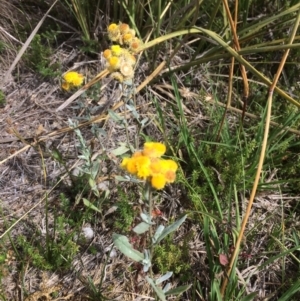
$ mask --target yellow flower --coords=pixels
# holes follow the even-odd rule
[[[145,156],[143,156],[141,152],[137,152],[130,158],[124,158],[121,164],[121,167],[125,168],[129,173],[137,175],[140,178],[144,180],[148,177],[149,177],[151,172],[150,167],[151,162],[149,158]]]
[[[129,45],[133,40],[134,37],[133,37],[131,33],[127,33],[122,36],[124,44],[125,44]]]
[[[63,77],[64,81],[71,85],[75,86],[79,86],[83,83],[84,77],[83,75],[79,73],[74,71],[69,71],[71,72],[67,72]]]
[[[122,167],[128,171],[128,172],[132,174],[136,174],[137,172],[137,170],[135,162],[133,159],[134,158],[124,158],[121,164],[121,168]]]
[[[130,49],[134,52],[138,52],[140,51],[140,47],[142,43],[138,38],[134,38],[131,43],[130,45]]]
[[[109,25],[108,30],[108,36],[111,41],[117,41],[119,39],[120,35],[120,31],[118,25],[114,23],[113,23]]]
[[[151,166],[150,164],[151,173],[152,175],[161,173],[162,168],[161,163],[161,159],[157,158],[151,158]]]
[[[178,166],[176,162],[172,160],[168,159],[170,160],[161,160],[161,164],[163,169],[166,170],[170,170],[175,172],[178,168]]]
[[[110,49],[106,49],[103,53],[104,58],[107,60],[112,56],[112,53]]]
[[[113,56],[111,57],[110,57],[108,61],[109,67],[109,68],[113,70],[117,70],[120,66],[120,61],[118,57],[114,56]]]
[[[154,176],[151,179],[151,183],[152,187],[153,187],[159,190],[160,189],[164,188],[164,187],[166,184],[166,180],[164,176],[165,175],[159,174]]]
[[[174,182],[176,177],[176,173],[178,166],[176,162],[172,160],[167,160],[159,158],[165,153],[166,149],[164,144],[157,142],[148,142],[144,144],[144,149],[140,151],[134,153],[131,158],[124,158],[120,166],[125,169],[130,173],[136,175],[137,177],[147,181],[151,184],[153,188],[158,189],[162,189],[166,184]]]
[[[162,189],[165,185],[167,183],[172,183],[175,181],[176,175],[176,171],[178,167],[176,162],[172,160],[167,160],[156,158],[151,158],[151,167],[150,165],[152,179],[151,177],[151,184],[154,188],[158,189]]]
[[[164,174],[166,175],[164,175],[167,182],[169,183],[173,183],[175,181],[176,177],[176,173],[174,171],[170,170],[169,170]]]
[[[119,30],[118,25],[114,23],[110,24],[108,27],[108,31],[111,32],[118,30]]]
[[[130,29],[129,25],[125,23],[121,23],[120,25],[119,23],[119,29],[121,33],[122,34],[127,33]]]
[[[162,156],[166,151],[166,147],[164,144],[157,142],[146,142],[144,145],[143,155],[146,156],[148,156],[152,158],[157,158]]]
[[[116,80],[120,82],[123,82],[124,80],[124,79],[123,75],[119,72],[113,72],[112,74],[111,72],[111,77]]]
[[[118,45],[112,45],[111,47],[111,51],[113,55],[113,56],[117,56],[117,57],[121,55],[123,51],[123,49]]]
[[[137,170],[137,176],[142,179],[145,180],[149,177],[151,172],[150,167],[151,162],[149,157],[143,156],[138,157],[134,158]]]

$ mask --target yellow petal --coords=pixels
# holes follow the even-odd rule
[[[166,184],[166,180],[164,176],[165,175],[159,174],[154,176],[151,179],[151,183],[152,187],[153,187],[159,190],[160,189],[164,188],[164,187]]]
[[[148,156],[153,158],[157,158],[162,156],[166,151],[166,147],[164,144],[157,142],[146,142],[144,145],[143,155]]]

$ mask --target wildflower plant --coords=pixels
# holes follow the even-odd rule
[[[148,244],[147,248],[141,252],[133,247],[126,236],[117,234],[113,234],[113,240],[116,247],[125,255],[131,259],[143,265],[143,270],[145,273],[149,272],[150,276],[146,275],[146,279],[156,293],[160,300],[166,300],[166,295],[179,294],[190,288],[186,286],[177,287],[176,290],[170,290],[170,285],[169,283],[162,289],[159,284],[169,279],[173,273],[169,272],[155,280],[152,275],[152,260],[154,252],[154,248],[168,235],[178,229],[181,224],[186,220],[187,214],[167,227],[163,225],[156,225],[152,218],[156,214],[153,214],[154,200],[151,194],[155,191],[163,189],[166,185],[175,181],[176,173],[178,166],[176,162],[170,159],[166,159],[162,158],[166,151],[166,146],[158,142],[145,142],[143,150],[137,151],[130,157],[124,158],[121,164],[121,167],[144,183],[144,189],[143,193],[146,204],[146,212],[142,212],[140,215],[141,222],[133,228],[133,232],[137,235],[146,235]]]

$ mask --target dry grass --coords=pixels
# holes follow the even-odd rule
[[[0,0],[0,37],[1,47],[3,47],[3,54],[0,59],[1,61],[1,66],[8,67],[11,60],[13,60],[16,55],[16,47],[22,45],[22,43],[15,34],[16,33],[16,29],[14,26],[19,23],[14,23],[15,20],[19,20],[23,18],[21,12],[16,9],[15,4],[16,1],[12,1]]]

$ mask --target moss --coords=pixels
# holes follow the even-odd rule
[[[191,238],[191,234],[186,236],[181,244],[174,243],[173,239],[173,235],[169,235],[164,239],[163,244],[156,246],[154,250],[154,257],[153,259],[154,267],[158,269],[159,273],[163,274],[170,271],[182,277],[188,276],[186,274],[190,269],[190,264],[191,264],[188,251],[188,243]]]
[[[6,98],[4,93],[0,90],[0,107],[4,107],[6,103]]]
[[[135,210],[134,212],[131,202],[130,204],[130,200],[134,199],[134,194],[132,193],[127,194],[120,189],[119,188],[118,194],[119,192],[119,201],[115,204],[117,205],[117,209],[115,217],[114,226],[115,229],[124,233],[125,231],[125,233],[129,231],[133,223],[134,219],[136,215]]]
[[[52,31],[52,37],[49,33],[42,35],[36,34],[31,43],[28,51],[24,55],[23,59],[26,65],[30,68],[37,72],[42,76],[46,78],[50,78],[58,76],[60,73],[60,64],[56,63],[51,63],[50,58],[53,54],[53,49],[49,46],[51,39],[55,39],[55,35]],[[44,40],[47,40],[48,44],[44,42]]]

